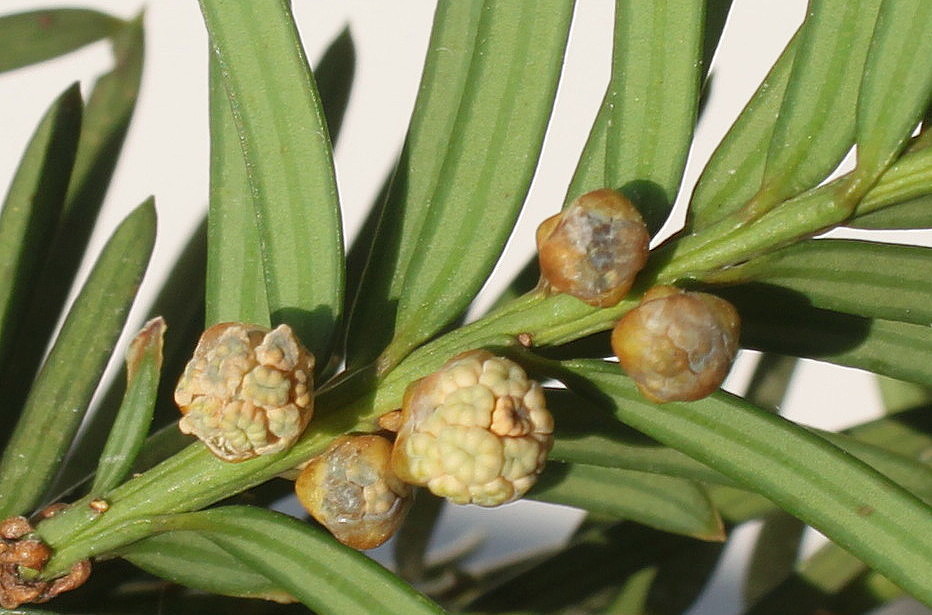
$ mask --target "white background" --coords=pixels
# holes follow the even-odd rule
[[[155,195],[159,219],[159,235],[153,264],[132,317],[134,326],[140,324],[146,305],[206,207],[208,185],[207,76],[207,40],[195,1],[84,0],[79,2],[5,0],[3,12],[62,6],[92,7],[127,19],[145,9],[147,52],[140,102],[92,245],[97,250],[122,217],[149,195]],[[346,234],[352,237],[398,154],[413,104],[428,38],[434,2],[426,0],[294,0],[295,11],[310,61],[314,64],[330,41],[348,24],[356,47],[357,65],[353,91],[335,156]],[[478,301],[481,308],[533,252],[533,229],[544,218],[557,211],[605,87],[609,70],[612,4],[611,0],[579,0],[554,116],[528,202],[494,279]],[[691,154],[684,184],[693,185],[704,162],[804,16],[804,0],[736,0],[714,64],[714,84]],[[72,82],[79,79],[86,96],[94,77],[110,67],[109,47],[103,42],[33,68],[0,74],[0,182],[4,191],[35,125],[51,101]],[[782,412],[791,418],[834,430],[864,420],[878,412],[879,397],[871,379],[859,371],[807,363],[797,373]],[[562,540],[578,516],[575,511],[530,503],[491,511],[468,509],[447,510],[440,530],[444,539],[462,537],[466,524],[487,538],[471,564],[479,566],[507,551]],[[737,611],[742,553],[736,552],[727,557],[711,589],[693,610],[692,615],[724,615]],[[932,244],[930,232],[907,232],[888,236],[898,242]],[[743,386],[754,357],[746,358],[728,383],[737,391]],[[903,605],[910,613],[932,613],[916,605]],[[669,233],[683,219],[680,213],[664,230]],[[750,537],[754,526],[741,530]]]

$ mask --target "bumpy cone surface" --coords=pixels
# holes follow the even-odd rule
[[[591,305],[602,307],[614,306],[627,294],[637,274],[645,265],[648,255],[649,234],[641,215],[629,200],[617,192],[609,189],[600,189],[581,196],[560,213],[544,221],[537,230],[537,242],[541,274],[554,290],[572,295]]]
[[[689,401],[705,397],[717,389],[727,376],[737,351],[740,328],[739,316],[733,306],[721,298],[704,293],[688,292],[669,286],[661,286],[648,290],[639,306],[625,315],[617,324],[612,334],[612,347],[626,373],[635,381],[643,394],[654,402]]]
[[[392,446],[388,439],[375,435],[341,437],[323,454],[310,461],[296,481],[295,488],[299,501],[311,515],[343,543],[357,549],[370,549],[379,546],[395,533],[403,520],[411,502],[411,487],[399,479],[392,470],[390,461]]]
[[[260,455],[277,453],[290,447],[303,432],[313,413],[312,377],[315,359],[301,344],[286,324],[271,331],[261,326],[238,323],[221,323],[205,331],[176,388],[175,400],[184,416],[179,423],[180,431],[198,436],[219,458],[229,461],[240,461]]]
[[[427,487],[435,494],[459,504],[473,503],[483,506],[496,506],[519,498],[534,484],[552,444],[553,419],[546,407],[542,389],[538,383],[529,379],[521,367],[509,360],[484,351],[471,351],[455,357],[437,372],[412,384],[406,392],[402,414],[402,425],[395,444],[392,459],[394,470],[404,481]]]

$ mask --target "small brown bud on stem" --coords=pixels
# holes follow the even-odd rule
[[[62,593],[82,585],[90,575],[90,563],[85,559],[74,564],[68,574],[50,581],[27,578],[27,571],[39,572],[44,568],[52,553],[50,548],[39,539],[29,537],[33,531],[31,524],[23,517],[12,517],[0,522],[0,607],[7,609],[14,609],[25,603],[40,603],[45,602]]]

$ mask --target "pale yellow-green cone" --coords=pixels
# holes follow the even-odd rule
[[[636,382],[640,391],[649,399],[656,402],[689,401],[703,398],[719,388],[729,372],[738,349],[740,322],[737,311],[729,302],[710,294],[684,291],[670,286],[657,286],[646,292],[640,305],[625,315],[616,325],[612,334],[612,347],[626,373]]]
[[[533,485],[542,469],[552,443],[553,419],[546,407],[542,389],[538,383],[529,379],[522,368],[510,360],[477,350],[454,357],[437,372],[412,384],[406,391],[401,422],[392,457],[392,463],[397,475],[407,482],[426,487],[435,494],[456,503],[495,506],[520,498]]]
[[[271,331],[265,327],[240,323],[220,323],[203,332],[194,354],[176,388],[175,399],[183,415],[179,423],[181,432],[194,435],[203,441],[217,457],[229,461],[240,461],[260,455],[278,453],[290,447],[304,430],[313,413],[313,355],[306,350],[287,325],[282,325]]]
[[[631,201],[616,191],[609,189],[600,189],[582,195],[558,214],[541,223],[536,234],[539,264],[543,280],[554,290],[572,295],[589,304],[600,307],[608,307],[617,304],[629,291],[637,274],[644,266],[648,257],[650,237],[645,222]]]
[[[395,533],[403,520],[411,502],[412,487],[399,479],[392,470],[390,461],[392,445],[386,438],[376,435],[355,435],[340,437],[322,454],[310,461],[299,476],[295,484],[297,497],[306,510],[342,543],[357,549],[370,549],[379,546]]]

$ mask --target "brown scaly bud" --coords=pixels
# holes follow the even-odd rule
[[[70,504],[63,502],[56,502],[49,505],[38,511],[37,516],[40,520],[49,519],[59,514],[70,507]]]
[[[396,473],[407,482],[426,487],[435,494],[458,504],[474,503],[483,506],[495,506],[521,498],[536,481],[552,444],[553,419],[546,407],[542,389],[538,383],[529,379],[522,368],[509,360],[478,349],[456,356],[435,373],[411,384],[406,391],[402,412],[402,421],[393,452],[392,463]]]
[[[274,454],[290,448],[304,430],[313,413],[313,355],[306,350],[287,325],[282,325],[271,331],[264,327],[239,323],[222,323],[205,330],[176,388],[175,400],[184,416],[178,424],[182,432],[193,434],[203,441],[217,457],[227,461],[242,461],[259,455]]]
[[[44,603],[61,594],[81,586],[90,577],[91,565],[88,560],[80,560],[73,565],[67,574],[51,581],[33,580],[23,579],[19,573],[20,566],[16,564],[0,564],[0,607],[8,609],[14,609],[24,603]]]
[[[618,357],[622,367],[648,399],[660,403],[671,401],[691,401],[707,396],[719,387],[729,372],[738,348],[740,325],[738,313],[730,303],[720,298],[706,293],[686,292],[671,286],[658,286],[648,291],[637,308],[627,313],[615,326],[611,340],[613,350]]]
[[[86,581],[90,573],[90,563],[85,559],[74,564],[68,574],[50,581],[24,577],[25,572],[30,570],[34,573],[42,570],[51,556],[51,549],[34,535],[32,525],[23,517],[12,517],[0,522],[0,607],[7,609],[14,609],[24,603],[42,603],[66,591],[76,588]]]
[[[44,567],[51,555],[51,549],[41,541],[36,539],[22,539],[6,545],[4,550],[0,551],[0,565],[5,564],[13,564],[34,570],[40,570]]]
[[[649,233],[640,213],[629,200],[614,190],[600,189],[582,195],[560,213],[544,221],[537,230],[537,243],[541,275],[554,290],[572,295],[593,306],[608,307],[617,304],[630,289],[638,272],[644,267],[648,256]]]
[[[403,520],[411,502],[411,487],[399,479],[392,470],[390,462],[392,446],[388,439],[375,435],[359,435],[339,437],[324,453],[309,462],[296,481],[295,490],[299,500],[306,510],[342,543],[360,550],[375,548],[383,543],[395,533]]]
[[[21,516],[16,516],[0,521],[0,539],[7,540],[16,540],[25,536],[33,531],[33,527],[25,517]]]

